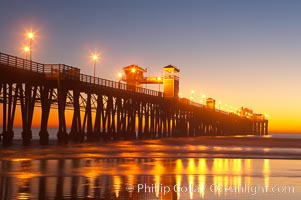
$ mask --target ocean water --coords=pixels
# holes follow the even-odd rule
[[[235,147],[227,146],[183,145],[179,147],[171,142],[177,138],[168,141],[156,140],[141,142],[121,141],[117,143],[112,142],[108,144],[100,143],[89,144],[89,143],[65,145],[58,145],[54,144],[47,146],[34,145],[27,147],[16,145],[6,148],[0,146],[0,199],[102,199],[106,200],[113,199],[205,199],[269,199],[273,200],[292,199],[301,199],[301,162],[299,158],[301,154],[301,148],[265,148],[245,146]],[[301,138],[299,135],[272,134],[264,137],[279,138]],[[56,129],[50,129],[50,139],[56,140]],[[38,130],[33,130],[33,140],[38,140]],[[15,138],[20,139],[21,130],[15,130]]]

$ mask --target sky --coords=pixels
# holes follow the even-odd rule
[[[137,0],[115,1],[90,0],[86,1],[36,1],[2,0],[0,11],[0,51],[9,54],[25,57],[21,47],[29,43],[25,36],[27,31],[32,30],[36,36],[33,42],[33,60],[43,63],[62,63],[78,67],[86,74],[93,75],[93,64],[90,58],[91,52],[98,52],[101,58],[97,64],[96,75],[102,78],[117,80],[117,73],[125,66],[136,64],[144,68],[148,68],[147,76],[157,76],[163,74],[162,67],[171,64],[176,66],[181,70],[180,77],[180,90],[183,96],[190,97],[192,90],[196,91],[193,98],[197,101],[204,94],[230,106],[251,108],[257,113],[269,114],[269,132],[301,133],[301,36],[301,1],[255,1],[233,1],[229,0],[221,1],[216,0],[204,1],[198,0],[180,1],[176,0],[152,1]]]

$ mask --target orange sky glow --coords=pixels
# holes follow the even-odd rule
[[[234,108],[246,107],[252,109],[256,113],[269,115],[269,132],[301,133],[301,76],[301,40],[300,13],[301,3],[297,1],[292,2],[282,1],[235,1],[231,3],[227,1],[193,1],[189,3],[182,1],[120,1],[117,6],[115,1],[98,1],[95,5],[82,2],[78,2],[71,5],[67,1],[61,2],[59,7],[56,2],[48,1],[41,1],[33,3],[22,1],[16,3],[8,1],[2,9],[0,21],[2,25],[0,41],[1,47],[1,52],[25,58],[24,47],[29,45],[26,33],[33,31],[32,50],[33,60],[42,63],[61,63],[80,68],[83,74],[93,75],[93,62],[91,58],[91,53],[97,53],[98,57],[95,75],[105,79],[119,81],[117,74],[122,71],[122,67],[135,64],[148,69],[146,76],[163,76],[163,66],[171,64],[180,69],[180,91],[185,98],[190,98],[192,89],[194,92],[194,101],[200,102],[203,94]],[[57,113],[53,109],[49,122],[49,126],[57,126]],[[41,113],[37,108],[32,126],[39,127]],[[16,114],[15,126],[21,126],[20,110]],[[70,126],[72,113],[66,112],[68,126]],[[0,114],[0,128],[2,125],[2,114]],[[158,86],[151,87],[147,88],[158,90]],[[0,113],[2,109],[0,104]]]

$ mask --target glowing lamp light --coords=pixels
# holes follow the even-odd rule
[[[26,53],[30,51],[30,48],[27,46],[26,45],[23,49],[25,53],[26,51]]]
[[[136,68],[133,67],[131,70],[132,73],[135,73],[136,72]]]
[[[34,37],[34,33],[33,32],[29,32],[27,35],[29,39],[33,39]]]
[[[32,59],[32,48],[33,50],[32,45],[32,40],[33,40],[35,36],[33,32],[31,31],[29,32],[28,32],[25,34],[26,36],[29,40],[29,46],[28,51],[24,49],[25,52],[29,52],[29,57],[31,61]]]
[[[94,70],[94,78],[96,74],[95,69],[96,71],[96,63],[99,58],[97,54],[95,53],[91,55],[91,59],[93,60],[94,64],[93,66]]]
[[[92,55],[92,60],[95,61],[99,60],[98,59],[98,56],[95,54]]]
[[[120,71],[118,74],[119,79],[120,78],[122,77],[122,73]]]

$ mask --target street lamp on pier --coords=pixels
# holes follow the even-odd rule
[[[162,82],[162,77],[160,76],[157,77],[157,78],[159,86],[159,92],[161,92],[160,90],[161,80]]]
[[[120,72],[117,74],[119,79],[118,84],[118,88],[120,89],[121,82],[122,80],[122,76],[123,76],[121,72]]]
[[[95,72],[96,68],[96,64],[98,60],[98,56],[95,52],[91,57],[93,61],[94,65],[93,63],[94,73],[94,77],[95,79],[95,74],[96,70]]]
[[[206,104],[205,99],[206,101],[206,95],[204,93],[202,96],[203,103],[204,107]]]
[[[23,50],[25,54],[25,58],[27,61],[28,58],[27,57],[30,50],[31,49],[27,46],[26,46],[22,48],[24,49]]]
[[[119,81],[119,83],[122,79],[122,73],[120,72],[118,73]]]
[[[192,102],[194,99],[194,95],[195,91],[193,89],[191,92],[191,98],[190,96]]]
[[[29,52],[30,62],[32,59],[32,40],[33,40],[35,36],[33,32],[29,32],[27,33],[27,37],[29,40]]]

